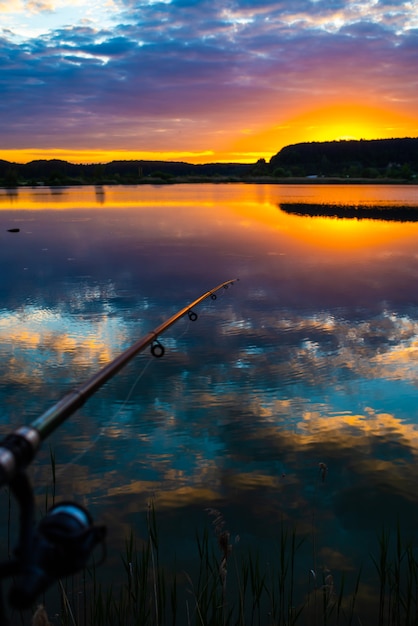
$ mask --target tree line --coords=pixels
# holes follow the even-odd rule
[[[338,176],[346,178],[386,178],[411,180],[418,175],[418,138],[402,138],[397,139],[363,140],[357,141],[353,140],[324,142],[301,143],[285,147],[270,160],[268,167],[270,174],[277,176]]]
[[[233,163],[219,163],[196,165],[183,162],[149,161],[139,160],[117,161],[101,164],[75,164],[63,160],[53,159],[51,160],[37,160],[24,164],[14,163],[0,160],[0,185],[5,186],[16,186],[20,184],[40,185],[38,184],[55,185],[100,184],[137,184],[155,181],[162,182],[170,182],[182,177],[189,177],[195,179],[207,179],[219,177],[226,178],[240,178],[246,175],[251,166],[247,164]]]
[[[305,178],[309,181],[315,178],[370,179],[388,179],[414,182],[418,177],[418,138],[298,143],[284,147],[268,161],[262,159],[252,164],[230,163],[212,163],[197,165],[184,162],[132,160],[128,161],[114,161],[102,164],[76,164],[61,160],[37,160],[24,164],[0,160],[0,186],[13,187],[24,184],[31,185],[120,184],[137,184],[153,182],[168,183],[172,182],[237,181],[261,181],[267,179],[288,180],[292,178]]]

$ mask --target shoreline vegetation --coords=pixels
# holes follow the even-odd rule
[[[312,528],[301,530],[284,518],[278,520],[276,533],[267,547],[255,546],[231,532],[222,511],[216,508],[203,508],[201,523],[190,536],[190,548],[195,545],[184,562],[176,551],[168,551],[153,497],[147,504],[146,509],[137,512],[145,517],[141,532],[132,525],[125,535],[118,565],[114,563],[110,580],[106,573],[106,565],[93,554],[88,566],[72,576],[58,580],[42,595],[42,604],[27,611],[12,610],[10,623],[33,626],[350,626],[366,624],[373,626],[415,626],[418,622],[418,554],[416,541],[410,529],[401,528],[400,521],[390,531],[384,519],[361,562],[355,564],[340,558],[329,568],[320,549],[318,529],[313,509]],[[40,505],[46,511],[56,503],[57,493],[55,466],[55,454],[51,449],[50,458],[52,475]],[[9,494],[7,545],[10,559],[12,546],[10,539],[11,529],[17,513]]]
[[[416,205],[409,206],[397,205],[399,206],[384,205],[380,206],[360,205],[350,205],[303,203],[279,203],[278,208],[286,213],[306,217],[320,217],[335,218],[354,219],[358,220],[365,219],[373,219],[383,221],[408,222],[418,222],[418,198]]]
[[[210,183],[317,184],[418,184],[418,138],[300,143],[288,146],[281,150],[268,161],[260,159],[254,164],[231,163],[211,163],[195,165],[186,162],[137,160],[133,161],[114,161],[102,164],[76,164],[61,160],[37,160],[24,164],[0,160],[0,187],[12,189],[22,186],[49,186],[56,187],[84,185],[118,185]]]
[[[113,574],[111,585],[100,579],[100,569],[94,564],[71,578],[60,581],[48,591],[38,620],[39,606],[31,622],[33,626],[174,626],[352,626],[356,624],[369,624],[375,626],[410,626],[418,624],[418,565],[416,545],[402,535],[399,526],[391,532],[383,528],[376,533],[376,541],[357,569],[344,567],[331,571],[316,558],[310,565],[302,551],[303,545],[315,542],[315,536],[301,536],[284,522],[278,525],[276,538],[268,555],[249,548],[240,549],[229,532],[223,514],[218,509],[205,509],[212,524],[196,531],[195,543],[196,558],[192,570],[180,570],[163,561],[163,545],[153,504],[147,511],[147,534],[139,541],[132,528],[125,540],[125,548],[121,556],[121,569]],[[55,618],[50,623],[46,611]]]

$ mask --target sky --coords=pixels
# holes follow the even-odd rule
[[[418,0],[89,0],[0,0],[0,158],[21,163],[40,158],[60,158],[79,163],[107,162],[116,159],[178,160],[193,163],[222,162],[254,162],[261,158],[268,160],[284,146],[300,142],[418,136]]]

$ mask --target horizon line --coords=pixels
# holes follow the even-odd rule
[[[17,165],[27,165],[32,162],[39,161],[52,161],[56,160],[66,162],[73,165],[106,165],[116,161],[128,162],[136,161],[184,163],[191,165],[210,165],[214,164],[249,165],[254,164],[263,159],[268,162],[285,148],[296,145],[307,144],[324,144],[335,143],[389,141],[412,139],[418,139],[418,137],[404,136],[400,137],[380,137],[372,139],[342,137],[331,140],[317,141],[301,141],[284,145],[270,155],[263,152],[215,152],[210,150],[196,153],[190,152],[169,151],[164,152],[104,150],[103,151],[51,149],[40,150],[32,148],[14,149],[6,149],[0,150],[0,160]],[[108,155],[108,159],[97,160],[100,156]],[[21,154],[21,158],[13,158],[13,155]],[[214,160],[205,160],[210,156],[214,156]],[[219,158],[215,158],[218,153]]]

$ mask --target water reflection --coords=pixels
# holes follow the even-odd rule
[[[104,187],[101,185],[96,185],[95,187],[96,201],[102,205],[105,203],[106,197],[106,193]]]
[[[183,320],[162,338],[167,354],[159,361],[144,353],[112,380],[49,440],[56,453],[59,496],[77,496],[108,523],[113,547],[121,547],[129,523],[141,533],[142,513],[153,496],[168,543],[189,559],[195,527],[205,524],[204,507],[220,507],[246,546],[275,539],[281,519],[296,523],[299,533],[315,536],[318,558],[327,567],[356,570],[381,523],[396,524],[397,518],[411,533],[417,525],[418,433],[416,414],[418,363],[417,225],[412,223],[299,216],[276,208],[297,204],[323,204],[333,196],[336,202],[374,206],[415,206],[414,188],[345,188],[201,185],[152,188],[105,188],[103,195],[93,188],[67,189],[57,196],[44,189],[22,190],[13,204],[1,193],[0,302],[0,391],[2,402],[2,432],[35,418],[66,392],[178,309],[221,281],[238,276],[241,282],[200,308],[197,323]],[[31,470],[40,496],[50,480],[47,447]],[[303,576],[314,566],[310,547],[303,554]],[[13,238],[4,228],[18,224],[21,232]],[[320,463],[329,468],[323,481]]]

